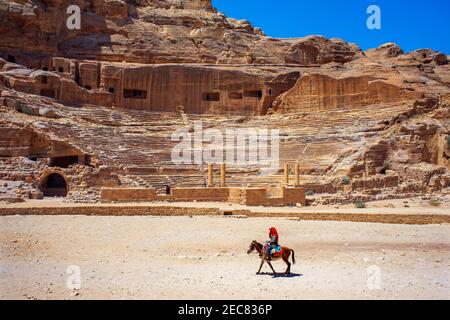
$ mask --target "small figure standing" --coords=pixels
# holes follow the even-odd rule
[[[268,262],[269,261],[271,261],[272,257],[271,258],[271,253],[272,249],[275,249],[278,245],[279,237],[276,228],[272,227],[269,230],[269,245],[267,246],[267,250],[266,254]]]

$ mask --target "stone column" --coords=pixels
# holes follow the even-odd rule
[[[300,185],[299,168],[299,163],[298,160],[295,164],[295,187],[299,187]]]
[[[223,163],[221,165],[221,176],[220,185],[221,187],[225,187],[226,185],[226,165],[227,164]]]
[[[213,185],[213,165],[214,164],[210,163],[208,165],[208,182],[207,186],[210,187],[214,186]]]
[[[284,166],[284,183],[287,187],[289,184],[289,168],[288,163],[285,163]]]

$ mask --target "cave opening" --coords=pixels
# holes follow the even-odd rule
[[[78,156],[63,156],[59,157],[55,157],[50,159],[49,166],[52,167],[67,168],[72,165],[78,163],[79,159]]]
[[[51,173],[51,174],[47,176],[44,180],[42,184],[42,190],[44,197],[64,197],[66,196],[68,191],[67,187],[67,183],[64,177],[61,175],[57,173]]]

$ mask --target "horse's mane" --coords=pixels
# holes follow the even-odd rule
[[[257,245],[261,247],[265,246],[261,243],[255,240],[253,242]]]

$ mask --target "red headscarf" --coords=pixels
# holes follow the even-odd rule
[[[278,234],[276,228],[272,227],[269,229],[269,237],[274,236],[276,236],[278,239]]]

